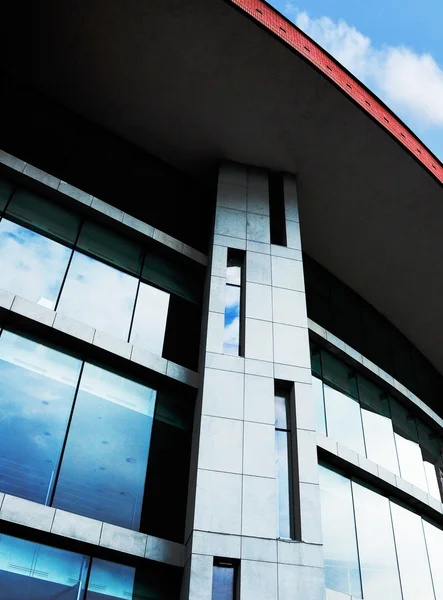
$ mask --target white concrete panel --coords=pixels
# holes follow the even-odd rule
[[[221,354],[223,350],[224,328],[224,314],[219,313],[209,312],[208,315],[208,322],[206,342],[206,351],[208,352],[217,353]]]
[[[227,248],[224,246],[220,246],[214,245],[212,250],[211,275],[226,278],[227,260]]]
[[[285,209],[285,215],[287,220],[292,221],[299,221],[299,215],[297,193],[297,187],[295,177],[290,175],[285,175],[283,182],[284,193]]]
[[[51,533],[83,541],[89,543],[99,545],[103,522],[58,509],[56,509],[55,515],[51,530]]]
[[[129,343],[103,331],[95,330],[93,341],[93,345],[94,345],[124,358],[129,359],[131,355],[132,349],[132,344]]]
[[[211,276],[210,285],[209,307],[209,311],[220,313],[224,314],[225,310],[226,292],[226,281],[225,277]]]
[[[254,167],[248,167],[248,177],[247,181],[248,185],[248,190],[263,190],[267,192],[269,188],[268,177],[268,172],[266,169],[262,169]]]
[[[274,368],[272,363],[255,359],[245,358],[245,373],[252,375],[259,375],[264,377],[273,378],[274,376]]]
[[[265,423],[273,426],[275,421],[274,392],[274,379],[251,375],[245,375],[244,417],[245,421],[251,421],[261,423]]]
[[[14,300],[14,294],[5,290],[1,289],[0,290],[0,307],[5,309],[8,310],[10,309]]]
[[[140,233],[148,237],[154,237],[154,227],[128,214],[124,214],[123,219],[123,224]]]
[[[299,429],[297,431],[297,458],[299,470],[299,481],[306,483],[318,483],[318,462],[317,455],[316,432]]]
[[[272,321],[272,312],[273,314],[271,287],[267,285],[260,284],[249,282],[246,283],[246,318],[258,319],[268,321]]]
[[[298,367],[287,365],[283,365],[275,362],[274,367],[274,377],[281,380],[301,383],[312,384],[312,377],[311,368]]]
[[[228,235],[214,234],[214,244],[219,246],[223,246],[229,248],[233,248],[241,250],[246,250],[246,238],[231,237]],[[224,208],[219,210],[225,210]],[[245,212],[241,214],[246,214]]]
[[[132,350],[130,360],[135,363],[159,373],[165,374],[168,366],[168,361],[160,356],[138,347],[139,346],[132,346]]]
[[[242,473],[243,421],[202,415],[201,421],[199,454],[198,467],[204,469],[235,473]]]
[[[273,345],[272,322],[262,321],[254,319],[245,319],[245,357],[250,358],[267,361],[273,361]]]
[[[242,373],[231,372],[213,369],[206,369],[204,378],[203,399],[202,413],[207,415],[224,417],[235,419],[243,419],[243,413],[244,377]]]
[[[148,536],[142,533],[113,525],[104,522],[100,540],[100,546],[139,556],[144,557],[146,546]]]
[[[249,185],[247,195],[247,209],[249,213],[253,213],[266,216],[269,216],[269,193],[267,189],[261,189],[253,187]]]
[[[321,511],[320,500],[320,493],[319,486],[315,484],[300,483],[300,513],[301,519],[302,541],[314,544],[322,544],[322,539]]]
[[[246,250],[252,252],[265,254],[269,255],[270,253],[270,246],[268,243],[264,243],[250,240],[247,240],[246,246]]]
[[[258,477],[244,476],[243,481],[242,531],[242,535],[257,537],[272,538],[276,538],[277,528],[277,507],[276,484],[275,479]]]
[[[325,586],[323,569],[311,567],[282,564],[278,564],[278,600],[293,600],[297,598],[309,600],[324,600]]]
[[[196,530],[193,534],[192,545],[192,552],[195,554],[202,554],[227,558],[239,559],[241,555],[241,537],[234,535],[227,535],[205,532]]]
[[[301,243],[301,239],[299,223],[294,221],[290,221],[286,220],[286,231],[287,247],[293,249],[301,251],[302,247]]]
[[[159,562],[181,567],[184,563],[184,556],[185,550],[184,545],[178,543],[152,536],[148,535],[145,552],[145,558]]]
[[[246,211],[246,187],[227,182],[219,181],[217,193],[217,206],[227,208],[244,211]]]
[[[269,562],[277,562],[277,540],[265,539],[254,537],[250,537],[242,536],[242,546],[241,555],[242,559]]]
[[[262,477],[275,477],[275,427],[271,425],[259,423],[255,423],[244,421],[244,449],[243,470],[244,474]]]
[[[95,333],[95,328],[75,320],[62,313],[56,313],[56,314],[53,326],[54,328],[67,334],[87,342],[91,344]]]
[[[231,162],[226,162],[221,165],[219,169],[218,179],[221,181],[238,185],[247,186],[248,178],[248,171],[246,166],[239,164]]]
[[[272,276],[272,286],[304,292],[304,279],[302,262],[276,256],[271,256]]]
[[[246,258],[246,281],[248,282],[259,283],[267,285],[271,285],[271,255],[248,251]]]
[[[216,209],[215,228],[215,233],[221,235],[239,238],[245,241],[246,237],[246,213],[242,211],[225,208],[220,207]]]
[[[92,198],[91,208],[117,221],[122,222],[124,213],[123,211],[95,197]]]
[[[339,457],[347,461],[348,462],[357,466],[359,465],[358,458],[358,454],[355,452],[346,447],[339,443],[337,445],[337,453]]]
[[[316,428],[314,400],[312,390],[312,386],[308,384],[296,383],[295,386],[295,402],[296,420],[297,428],[314,431]]]
[[[286,564],[299,565],[301,564],[301,548],[303,545],[301,542],[295,541],[278,540],[278,562]]]
[[[237,474],[209,471],[198,469],[195,509],[194,528],[205,531],[218,533],[241,534],[241,510],[242,476]]]
[[[52,326],[55,318],[55,312],[50,309],[28,300],[19,296],[15,296],[11,309],[14,312],[33,320],[48,326]]]
[[[274,322],[301,327],[307,327],[307,317],[305,293],[287,289],[273,287],[272,291],[273,317]]]
[[[210,600],[212,596],[212,584],[213,562],[213,557],[209,556],[193,554],[191,557],[189,595],[185,600]]]
[[[243,560],[240,572],[240,594],[241,600],[277,600],[277,563]]]
[[[310,355],[308,333],[307,328],[295,327],[274,323],[274,360],[277,363],[306,368],[310,368]]]
[[[219,369],[219,370],[232,371],[240,373],[243,373],[245,369],[245,360],[243,357],[226,355],[222,354],[217,354],[206,352],[206,362],[205,364],[206,368]]]
[[[49,532],[51,528],[55,514],[55,509],[50,507],[46,506],[17,497],[5,494],[0,512],[0,520],[8,521],[44,531]]]
[[[262,215],[248,212],[247,215],[247,225],[246,236],[248,241],[252,241],[259,242],[266,244],[270,244],[270,217]]]

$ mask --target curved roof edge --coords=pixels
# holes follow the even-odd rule
[[[399,118],[380,100],[329,54],[291,22],[263,0],[226,0],[246,13],[264,27],[278,37],[319,70],[387,131],[439,181],[443,185],[443,165],[439,160]]]

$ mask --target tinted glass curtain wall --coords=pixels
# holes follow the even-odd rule
[[[198,326],[195,316],[195,306],[200,304],[200,281],[195,269],[176,263],[168,257],[148,251],[135,242],[80,216],[53,202],[22,189],[17,189],[0,208],[0,289],[4,289],[48,308],[65,314],[74,319],[127,341],[158,355],[163,354],[172,294],[174,298],[174,310],[179,312],[181,318],[192,320]],[[197,346],[181,338],[174,342],[171,360],[182,357],[184,365],[193,368],[197,358]]]
[[[320,480],[322,519],[324,538],[326,587],[346,595],[369,600],[443,600],[443,580],[442,576],[443,554],[443,530],[410,510],[392,501],[366,486],[324,466],[320,466]]]
[[[0,339],[0,491],[132,529],[139,528],[156,398],[156,391],[146,386],[9,331],[3,330]]]
[[[316,421],[317,431],[361,455],[366,457],[421,489],[441,502],[442,497],[438,481],[438,473],[443,460],[443,437],[414,415],[402,404],[373,383],[354,371],[346,364],[324,351],[313,348],[312,362],[313,372],[313,388],[316,407]]]

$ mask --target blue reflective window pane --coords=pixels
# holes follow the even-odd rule
[[[321,502],[325,567],[326,587],[358,598],[362,598],[361,586],[354,516],[351,487],[351,482],[344,477],[320,465],[320,478]]]
[[[47,502],[59,460],[68,420],[72,405],[81,365],[79,360],[12,333],[4,330],[0,338],[0,491],[23,497],[43,504]]]
[[[139,289],[131,332],[130,340],[133,344],[156,354],[162,355],[166,326],[170,296],[168,293],[141,282]]]
[[[430,570],[421,518],[417,515],[392,502],[391,507],[397,553],[403,596],[403,600],[435,600],[432,584]]]
[[[395,439],[399,461],[401,477],[424,491],[428,491],[424,466],[420,446],[415,442],[398,433],[395,433]]]
[[[388,499],[354,482],[352,483],[354,502],[361,574],[363,590],[363,596],[365,600],[379,600],[382,592],[384,600],[402,600],[401,591],[394,540],[392,526],[390,508]]]
[[[426,521],[423,521],[425,536],[431,570],[434,589],[436,600],[443,600],[443,530],[437,528]]]
[[[336,390],[325,385],[324,390],[328,436],[334,440],[362,455],[365,456],[365,450],[362,425],[360,405],[355,400]]]
[[[394,439],[394,433],[391,419],[384,416],[368,410],[362,407],[362,417],[367,457],[395,474],[399,475],[399,471],[397,455]]]
[[[315,410],[316,424],[316,428],[317,432],[321,434],[326,436],[326,421],[324,400],[323,389],[323,382],[316,377],[312,377],[312,385],[314,398]]]
[[[93,559],[90,574],[86,596],[86,600],[130,600],[133,598],[136,568],[99,559]]]
[[[82,600],[84,596],[84,588],[89,558],[82,555],[4,535],[0,535],[0,598],[7,600]]]
[[[152,389],[90,364],[86,364],[81,379],[53,504],[54,506],[124,527],[135,529],[139,528],[156,393]]]
[[[279,429],[289,429],[288,423],[287,412],[287,396],[283,394],[275,394],[275,427]]]
[[[3,218],[0,223],[0,287],[48,308],[54,308],[71,253],[70,249],[31,230],[11,222]]]
[[[226,288],[225,314],[224,323],[224,339],[223,352],[226,354],[235,355],[239,356],[240,332],[240,300],[241,292],[239,287],[227,285]]]
[[[289,447],[289,432],[276,430],[275,433],[276,455],[276,477],[278,505],[278,537],[287,539],[291,539],[290,499],[290,490],[289,467],[290,462]]]
[[[231,566],[226,566],[215,565],[213,569],[212,599],[213,600],[234,600],[234,568]]]
[[[57,309],[75,319],[127,341],[136,294],[138,282],[136,278],[78,252],[74,252],[73,256]]]

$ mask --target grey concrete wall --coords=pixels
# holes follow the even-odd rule
[[[240,600],[321,600],[324,596],[324,581],[321,524],[313,398],[311,391],[311,372],[296,184],[294,176],[285,175],[284,186],[286,211],[287,247],[270,244],[270,228],[268,178],[265,170],[230,163],[220,167],[215,222],[207,300],[207,325],[201,369],[202,381],[196,416],[187,526],[187,553],[182,600],[210,600],[212,595],[212,570],[214,557],[240,559]],[[291,397],[293,420],[292,438],[295,460],[293,473],[296,493],[294,510],[299,526],[297,541],[279,540],[277,529],[278,508],[275,466],[274,418],[274,383],[277,378],[293,385]],[[223,341],[226,267],[228,247],[245,251],[245,336],[244,357],[223,355]]]

